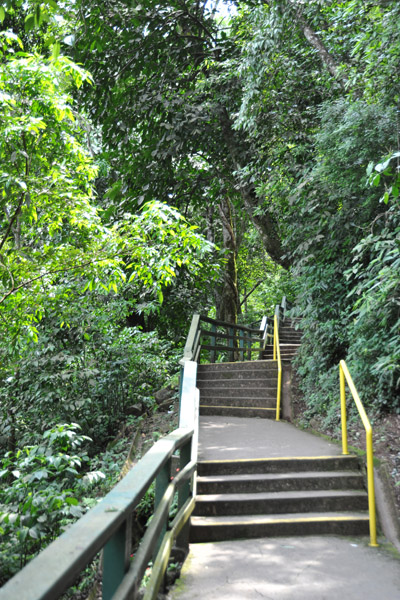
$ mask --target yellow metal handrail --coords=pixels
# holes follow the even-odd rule
[[[372,428],[346,364],[342,359],[339,366],[340,380],[341,413],[342,431],[342,454],[348,455],[347,434],[346,400],[345,391],[345,380],[346,380],[358,410],[366,432],[367,477],[368,487],[369,520],[370,532],[370,546],[377,547],[376,518],[374,480],[373,461]]]
[[[277,360],[278,364],[278,376],[277,395],[276,416],[276,420],[279,421],[280,419],[281,387],[282,369],[279,340],[278,321],[276,313],[274,319],[274,336],[273,357],[273,361]]]

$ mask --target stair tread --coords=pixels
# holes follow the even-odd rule
[[[344,462],[348,462],[351,459],[357,458],[357,456],[352,454],[345,455],[339,454],[331,454],[333,455],[319,456],[288,456],[266,457],[254,458],[232,459],[202,460],[198,462],[201,464],[208,464],[251,463],[270,462],[292,461],[294,466],[300,461],[305,460],[319,460],[317,461],[325,460],[338,459]]]
[[[341,511],[339,512],[320,512],[298,513],[288,513],[261,515],[257,514],[253,515],[231,515],[209,516],[191,516],[191,522],[192,526],[207,526],[212,527],[220,525],[237,524],[241,523],[246,524],[258,524],[278,522],[291,522],[343,520],[354,520],[369,521],[368,511]]]
[[[276,411],[276,407],[270,407],[248,406],[235,406],[227,404],[206,404],[202,403],[201,405],[200,403],[200,408],[214,408],[212,409],[221,408],[237,409],[260,410],[272,410]],[[225,398],[218,398],[218,400],[222,400]],[[250,400],[252,399],[247,399]]]
[[[196,503],[207,502],[211,502],[215,503],[222,502],[231,502],[238,501],[242,502],[254,500],[283,500],[297,498],[301,499],[308,498],[310,499],[315,498],[338,497],[366,497],[368,493],[364,490],[303,490],[297,491],[258,492],[248,493],[230,493],[196,495]]]
[[[217,391],[219,392],[224,391],[228,393],[239,392],[245,392],[246,390],[253,391],[259,391],[276,390],[276,386],[265,386],[261,387],[255,386],[245,386],[237,388],[229,388],[224,386],[220,386],[213,385],[208,389],[202,387],[204,386],[198,386],[201,391]]]
[[[224,385],[216,385],[216,383],[229,383],[232,388],[234,384],[242,387],[247,386],[252,388],[257,389],[257,385],[254,384],[254,378],[248,379],[243,378],[241,379],[236,379],[232,378],[224,380],[208,379],[201,379],[201,378],[197,380],[197,387],[200,384],[209,384],[213,386],[213,388],[218,387],[224,387]],[[257,379],[257,382],[269,381],[276,382],[276,377],[268,377],[262,378]]]
[[[313,478],[317,479],[321,477],[329,477],[334,478],[359,476],[361,479],[361,475],[359,471],[349,470],[347,471],[304,471],[296,473],[276,473],[254,474],[217,475],[199,476],[197,478],[197,483],[210,482],[234,482],[259,481],[263,480],[268,481],[295,479],[300,479]]]
[[[244,361],[228,362],[228,361],[220,363],[202,363],[198,365],[199,368],[210,367],[224,367],[230,365],[239,365],[243,368],[254,366],[254,363],[258,365],[271,363],[273,361],[267,360],[247,360],[249,361]]]

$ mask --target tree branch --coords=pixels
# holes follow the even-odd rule
[[[9,221],[9,223],[6,231],[0,243],[0,253],[8,237],[13,225],[21,210],[25,198],[25,194],[22,194],[21,197],[20,201],[16,210],[14,214]]]
[[[247,299],[261,284],[263,280],[261,279],[256,282],[256,283],[247,294],[246,293],[243,299],[240,303],[240,307],[245,303]]]

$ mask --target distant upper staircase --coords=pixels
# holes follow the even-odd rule
[[[291,360],[293,359],[301,344],[302,332],[297,328],[299,320],[287,318],[282,322],[280,323],[279,330],[279,339],[281,358],[283,360]],[[269,360],[273,358],[273,344],[267,344],[262,354],[262,359]]]
[[[226,363],[204,364],[198,365],[197,376],[197,386],[200,391],[200,415],[213,415],[246,417],[275,418],[277,390],[277,363],[271,360],[263,361],[247,361],[232,363]]]

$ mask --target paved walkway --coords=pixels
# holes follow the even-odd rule
[[[180,578],[168,596],[168,600],[251,600],[256,599],[281,600],[400,600],[400,558],[395,552],[383,545],[376,549],[368,546],[368,538],[342,538],[334,536],[311,536],[313,537],[267,538],[200,544],[192,544]],[[298,429],[286,422],[276,422],[271,420],[217,417],[200,417],[199,460],[219,460],[292,456],[329,456],[341,454],[340,446]]]
[[[312,456],[329,456],[341,454],[341,446],[327,441],[324,439],[301,430],[284,421],[277,422],[269,419],[263,419],[215,416],[213,417],[200,417],[199,440],[199,460],[216,460],[248,458],[262,458]]]
[[[300,538],[269,538],[201,544],[192,544],[180,578],[168,596],[170,600],[333,600],[400,600],[400,561],[381,548],[369,548],[365,538],[349,539],[330,536],[316,536]]]

